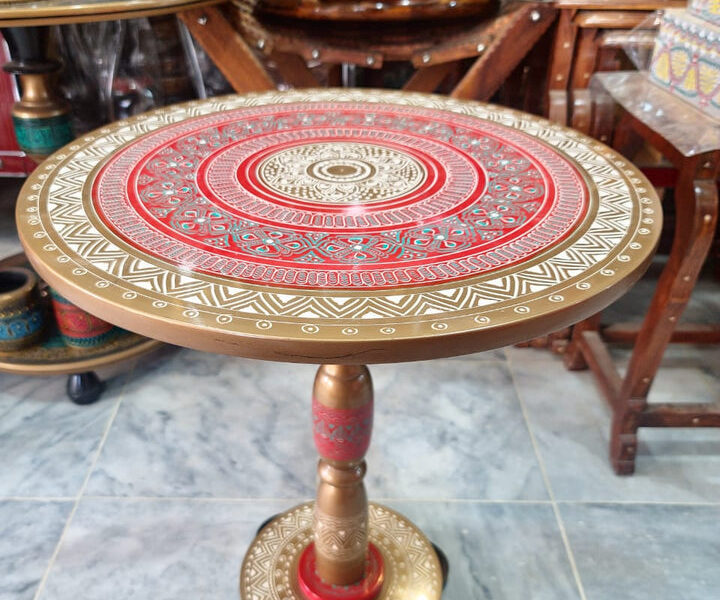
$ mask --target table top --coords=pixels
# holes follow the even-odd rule
[[[76,23],[89,21],[122,19],[173,13],[221,2],[223,0],[131,0],[127,1],[109,0],[0,0],[0,26],[7,27]]]
[[[627,290],[643,273],[657,244],[663,216],[653,188],[636,168],[609,148],[579,133],[526,114],[499,107],[429,95],[369,90],[305,90],[215,98],[161,109],[97,130],[55,153],[32,174],[21,191],[17,206],[18,231],[31,261],[42,277],[80,307],[120,326],[157,339],[209,351],[280,361],[351,363],[396,362],[462,354],[529,339],[575,322],[600,310]]]

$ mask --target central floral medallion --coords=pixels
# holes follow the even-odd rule
[[[386,201],[409,194],[423,184],[427,177],[426,168],[409,154],[383,145],[349,142],[316,142],[296,145],[276,152],[264,159],[258,168],[258,178],[269,190],[301,201],[334,204],[367,204]]]

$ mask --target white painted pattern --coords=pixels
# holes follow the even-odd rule
[[[441,314],[452,332],[452,319],[480,309],[485,314],[520,306],[532,312],[537,303],[552,296],[554,304],[570,285],[577,293],[591,295],[595,291],[579,284],[605,270],[619,252],[631,258],[626,270],[645,259],[647,251],[629,250],[658,227],[638,229],[639,202],[646,203],[652,194],[636,183],[645,181],[613,152],[582,135],[511,110],[432,96],[394,92],[318,90],[223,97],[167,108],[125,121],[84,138],[49,159],[47,180],[31,179],[21,193],[21,205],[42,217],[39,221],[28,219],[25,226],[32,236],[50,238],[58,250],[44,250],[48,254],[59,252],[70,257],[71,267],[83,269],[115,290],[136,292],[143,305],[159,301],[186,309],[188,320],[211,319],[215,326],[241,331],[250,327],[269,331],[274,323],[298,322],[297,337],[316,336],[330,325],[340,331],[371,327],[380,336],[388,327],[412,318],[415,335],[434,333],[431,325]],[[94,225],[83,202],[83,190],[92,173],[111,152],[139,136],[187,118],[247,106],[315,101],[320,102],[377,102],[450,111],[508,126],[539,139],[573,161],[593,186],[598,200],[597,209],[570,245],[556,252],[549,252],[524,268],[508,269],[436,288],[403,288],[345,295],[340,292],[281,290],[204,277],[131,254]],[[487,327],[492,317],[474,318],[470,327]],[[225,324],[215,319],[218,314],[233,316]]]

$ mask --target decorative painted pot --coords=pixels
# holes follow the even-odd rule
[[[36,342],[42,334],[45,323],[44,306],[40,299],[38,292],[38,278],[31,270],[20,267],[12,267],[0,270],[0,351],[11,351],[29,346]]]
[[[113,325],[90,314],[75,305],[51,288],[52,306],[59,331],[65,343],[69,346],[77,348],[88,348],[100,346],[116,335],[116,329]]]

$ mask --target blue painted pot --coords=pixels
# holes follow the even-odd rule
[[[13,267],[0,270],[0,351],[10,351],[19,349],[32,345],[41,337],[45,323],[45,316],[44,305],[41,301],[38,292],[38,280],[36,275],[28,269],[17,267]]]

